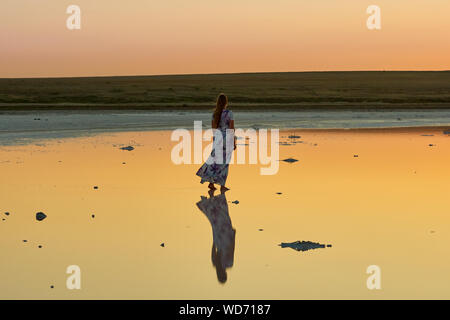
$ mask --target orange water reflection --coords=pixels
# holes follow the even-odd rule
[[[439,129],[398,129],[394,130],[338,131],[296,130],[300,143],[280,147],[280,158],[294,157],[300,161],[292,164],[281,162],[278,175],[260,176],[259,166],[231,165],[228,182],[231,189],[224,197],[219,196],[209,208],[221,217],[222,224],[211,222],[211,213],[198,203],[210,197],[195,175],[199,165],[174,165],[170,160],[170,132],[133,132],[42,142],[37,145],[0,147],[0,216],[0,237],[2,260],[0,267],[0,298],[87,298],[161,299],[234,298],[294,299],[309,298],[449,298],[450,238],[450,199],[448,195],[450,148],[450,138]],[[278,243],[302,240],[333,244],[331,249],[301,252],[279,248]],[[366,268],[374,263],[382,269],[382,291],[369,291],[366,287]],[[82,290],[66,290],[66,267],[75,264],[82,269]],[[39,223],[34,217],[37,211],[45,212],[49,218]],[[135,145],[134,151],[122,151],[119,146]],[[286,141],[290,131],[280,134]]]

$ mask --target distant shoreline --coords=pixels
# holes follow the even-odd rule
[[[256,111],[342,110],[441,109],[450,109],[450,71],[356,71],[354,72],[307,72],[223,74],[103,77],[69,78],[18,78],[0,79],[0,111],[67,110],[127,110],[166,111],[211,110],[214,106],[217,95],[222,92],[228,95],[231,107],[237,110]]]

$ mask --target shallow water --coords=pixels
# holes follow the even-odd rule
[[[107,298],[140,299],[225,299],[434,298],[450,298],[450,247],[450,199],[448,195],[450,148],[450,136],[444,135],[441,129],[388,129],[379,130],[291,130],[281,133],[283,141],[292,142],[287,136],[293,134],[301,136],[294,145],[280,146],[280,160],[291,157],[300,160],[294,163],[281,162],[278,175],[260,176],[260,165],[231,165],[228,183],[230,188],[221,214],[228,209],[231,226],[235,231],[234,248],[222,256],[227,265],[225,283],[220,283],[212,259],[213,235],[211,223],[197,205],[202,196],[208,197],[206,185],[200,185],[195,173],[199,165],[174,165],[170,159],[170,131],[131,132],[46,141],[28,145],[0,147],[0,217],[0,237],[2,260],[0,267],[0,298],[79,299]],[[278,246],[282,242],[298,241],[312,241],[333,246],[304,252]],[[70,265],[81,266],[82,290],[68,290],[66,268]],[[381,290],[368,291],[366,269],[370,264],[381,267]],[[225,221],[215,232],[230,233],[230,225]],[[34,219],[39,210],[49,216],[41,223]],[[129,145],[136,147],[132,152],[119,149]]]
[[[211,111],[174,111],[170,112],[154,111],[106,111],[56,111],[26,112],[3,112],[0,117],[0,145],[28,144],[38,140],[52,138],[57,139],[79,137],[108,132],[140,131],[149,130],[170,130],[180,128],[192,129],[195,121],[202,121],[204,126],[210,126],[211,118]],[[242,128],[294,128],[311,129],[315,128],[326,129],[420,127],[431,126],[450,126],[450,110],[429,110],[419,109],[393,110],[358,110],[276,111],[254,112],[234,110],[236,125]]]

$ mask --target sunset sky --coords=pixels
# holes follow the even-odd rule
[[[231,0],[227,1],[205,0],[31,0],[0,0],[0,77],[36,77],[175,74],[207,73],[263,72],[349,70],[450,70],[450,0],[320,0]],[[367,6],[380,5],[382,30],[369,31],[366,26]],[[81,7],[81,30],[68,30],[66,9],[71,3]]]

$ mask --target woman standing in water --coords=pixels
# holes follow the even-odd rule
[[[210,156],[197,172],[197,175],[201,177],[201,183],[209,182],[209,189],[214,190],[217,188],[213,184],[217,184],[221,186],[221,193],[229,190],[225,185],[226,183],[232,151],[236,148],[236,142],[234,134],[234,120],[232,111],[228,110],[228,99],[224,94],[220,94],[218,97],[215,110],[212,117],[212,128],[214,129],[213,148]]]

